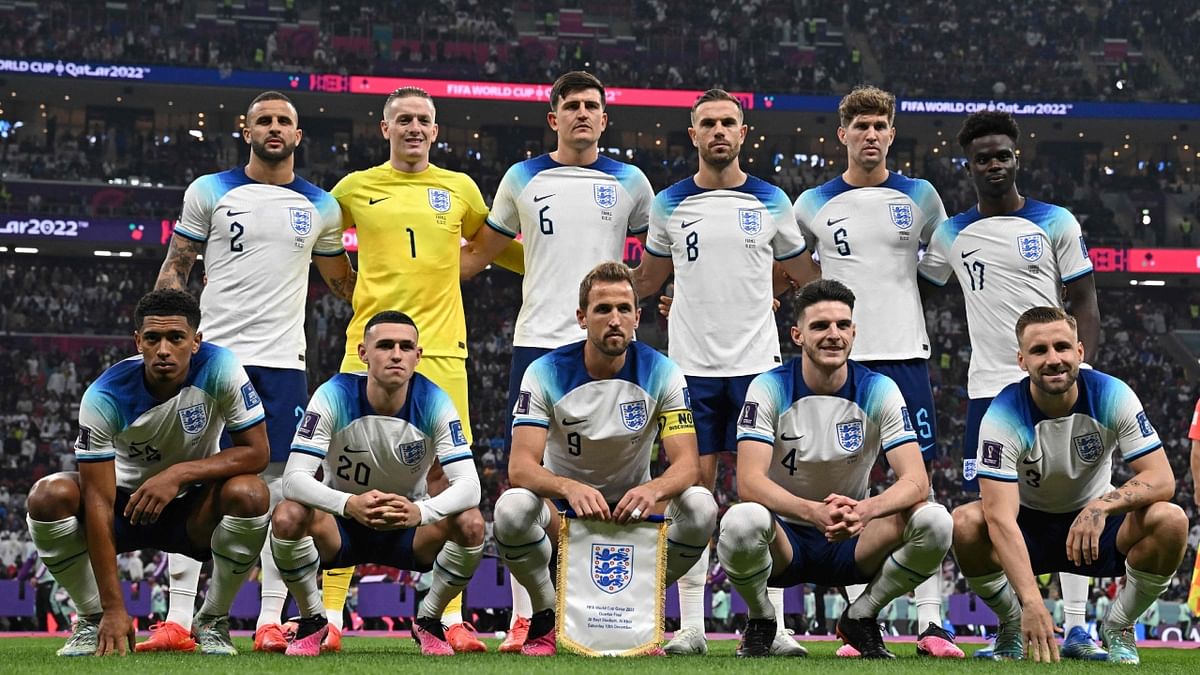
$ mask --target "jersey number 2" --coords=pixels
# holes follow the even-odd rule
[[[240,240],[244,234],[244,226],[236,221],[230,224],[230,231],[233,235],[230,241],[230,248],[231,252],[243,252],[243,245]]]

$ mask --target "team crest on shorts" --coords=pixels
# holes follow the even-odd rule
[[[1077,454],[1082,461],[1089,463],[1094,463],[1101,455],[1103,451],[1103,442],[1099,432],[1092,432],[1081,436],[1074,437],[1072,440]]]
[[[451,207],[451,199],[449,191],[445,189],[428,188],[428,200],[430,205],[436,212],[445,213],[449,211]]]
[[[617,202],[617,193],[615,185],[605,184],[594,184],[594,198],[597,205],[606,209],[613,208]]]
[[[293,207],[289,207],[289,223],[294,232],[298,235],[305,236],[309,234],[312,230],[312,213],[309,209]]]
[[[398,444],[396,448],[397,454],[402,462],[406,465],[410,466],[414,466],[420,463],[425,455],[425,443],[423,439],[415,442]]]
[[[762,211],[759,209],[750,209],[738,208],[738,223],[740,228],[746,235],[755,236],[759,234],[763,230],[762,221]]]
[[[858,451],[863,447],[865,434],[863,423],[860,419],[848,422],[843,422],[836,425],[837,438],[840,446],[843,450],[853,453]]]
[[[644,400],[639,400],[620,404],[620,410],[622,422],[626,428],[632,431],[638,431],[645,427],[648,420],[648,414],[646,404]]]
[[[632,578],[633,572],[632,562],[634,545],[592,544],[591,562],[592,578],[594,583],[600,590],[611,594],[619,592],[628,586]]]
[[[911,204],[905,203],[888,203],[891,220],[895,226],[901,230],[907,230],[913,225],[915,221]]]
[[[1044,249],[1043,237],[1039,234],[1032,234],[1018,237],[1017,242],[1018,250],[1022,258],[1030,262],[1035,262],[1041,259]]]
[[[178,412],[184,431],[189,434],[197,434],[205,429],[207,422],[207,418],[204,406],[203,404],[198,404],[182,409]]]

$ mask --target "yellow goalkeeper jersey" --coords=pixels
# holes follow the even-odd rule
[[[354,315],[348,327],[344,365],[348,362],[361,369],[357,351],[367,320],[382,310],[399,310],[412,317],[418,328],[424,355],[467,358],[466,329],[459,275],[461,239],[471,238],[484,222],[488,211],[479,188],[468,175],[431,165],[417,174],[398,171],[386,163],[347,175],[331,190],[342,210],[344,228],[356,227],[358,246],[358,276],[353,298]],[[499,255],[495,263],[518,273],[523,273],[523,250],[515,241]]]

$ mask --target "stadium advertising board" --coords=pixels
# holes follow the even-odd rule
[[[75,241],[122,245],[164,245],[170,240],[174,226],[174,220],[151,218],[96,218],[88,216],[74,216],[11,214],[0,214],[0,241]]]

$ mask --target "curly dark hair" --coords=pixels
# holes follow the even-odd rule
[[[998,110],[984,110],[970,114],[965,120],[957,136],[957,141],[964,150],[976,138],[993,135],[1006,135],[1016,143],[1020,136],[1018,124],[1010,113]]]
[[[135,324],[140,329],[146,316],[183,316],[193,330],[198,329],[201,318],[200,308],[197,300],[190,294],[181,290],[164,288],[152,291],[142,296],[135,308]]]

